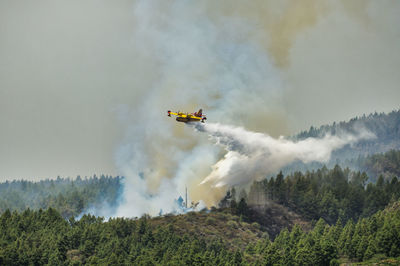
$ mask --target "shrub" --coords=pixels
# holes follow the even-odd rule
[[[212,217],[208,217],[206,220],[206,224],[209,225],[216,225],[216,219]]]
[[[259,230],[260,229],[260,225],[256,222],[254,222],[251,224],[251,228],[254,230]]]
[[[232,221],[228,221],[227,224],[228,226],[235,229],[238,228],[238,223],[236,221],[230,220]]]

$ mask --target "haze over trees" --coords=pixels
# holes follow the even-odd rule
[[[296,139],[304,139],[310,137],[321,137],[327,134],[335,135],[345,133],[357,133],[362,130],[366,130],[374,134],[376,138],[366,140],[362,140],[351,146],[349,145],[345,146],[345,147],[334,152],[333,158],[335,159],[341,157],[349,158],[355,155],[368,155],[387,151],[391,149],[400,149],[400,110],[396,110],[387,114],[374,112],[376,113],[353,118],[348,121],[344,121],[337,123],[335,122],[330,125],[324,125],[317,128],[311,126],[309,130],[301,132],[293,137]]]
[[[100,210],[106,206],[113,207],[117,206],[122,187],[122,177],[101,176],[99,177],[95,176],[88,178],[82,178],[79,176],[75,179],[66,178],[48,179],[36,182],[32,181],[21,180],[7,181],[0,184],[0,213],[8,209],[11,211],[23,211],[28,208],[33,210],[44,209],[51,207],[55,209],[65,218],[76,216],[90,209],[94,211]]]
[[[101,215],[101,209],[118,207],[124,177],[106,176],[70,179],[60,178],[35,182],[22,180],[7,181],[0,184],[0,265],[83,265],[155,265],[280,265],[287,264],[310,265],[335,265],[352,262],[400,264],[400,189],[399,110],[388,114],[375,114],[304,132],[296,137],[319,136],[328,132],[335,134],[343,129],[351,131],[360,122],[377,135],[379,139],[365,141],[353,147],[345,147],[334,156],[339,156],[354,148],[356,152],[327,165],[312,165],[312,170],[301,171],[292,169],[252,184],[248,190],[232,187],[216,207],[206,210],[179,215],[165,215],[152,218],[146,215],[138,219],[112,218],[106,221]],[[85,214],[90,211],[100,216]]]
[[[382,209],[391,201],[399,199],[400,195],[400,182],[396,176],[389,180],[385,180],[381,175],[376,184],[367,182],[369,177],[364,173],[351,171],[349,168],[343,169],[337,165],[332,169],[328,169],[324,167],[315,171],[305,173],[297,172],[286,177],[285,179],[281,172],[275,177],[258,182],[254,182],[250,189],[248,197],[250,205],[262,205],[267,204],[272,201],[285,206],[306,218],[310,220],[316,220],[323,218],[328,224],[334,224],[339,219],[346,223],[349,219],[357,220],[361,217],[366,217]]]
[[[57,265],[79,265],[83,264],[94,265],[102,264],[111,265],[152,265],[156,264],[169,265],[277,265],[288,264],[311,265],[338,265],[340,259],[363,261],[371,259],[380,260],[387,258],[400,256],[400,202],[396,201],[383,210],[367,218],[360,219],[356,222],[350,219],[346,224],[340,219],[333,225],[328,225],[321,217],[311,231],[306,232],[297,225],[290,230],[284,228],[273,241],[260,230],[257,223],[250,224],[223,212],[213,212],[209,214],[199,213],[152,219],[146,216],[139,219],[114,218],[104,222],[103,218],[85,215],[78,221],[73,218],[66,220],[54,209],[34,211],[28,210],[20,213],[7,210],[0,216],[0,265],[42,265],[46,264]],[[393,265],[400,262],[399,258],[389,260]],[[251,239],[241,238],[244,236],[251,237]]]
[[[301,140],[310,137],[322,137],[327,134],[335,135],[338,134],[357,134],[361,131],[372,133],[375,137],[369,139],[361,140],[356,143],[351,145],[347,145],[340,149],[333,151],[330,160],[325,166],[332,168],[337,164],[359,171],[367,173],[371,182],[376,182],[380,174],[390,179],[390,178],[399,173],[393,170],[397,161],[399,161],[400,139],[400,110],[396,110],[387,114],[383,113],[376,113],[353,118],[349,120],[322,126],[318,128],[311,126],[309,130],[301,132],[290,138]],[[282,169],[283,174],[289,174],[298,171],[309,171],[324,167],[324,164],[317,162],[306,164],[299,161],[287,166]],[[377,161],[378,167],[373,165]]]

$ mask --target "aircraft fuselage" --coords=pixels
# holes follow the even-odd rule
[[[181,122],[197,122],[201,120],[199,119],[194,119],[186,117],[178,117],[177,116],[176,121]]]

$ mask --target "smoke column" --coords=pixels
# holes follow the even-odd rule
[[[329,161],[331,153],[334,150],[342,147],[347,144],[351,144],[362,139],[372,138],[374,135],[364,130],[358,130],[358,135],[347,134],[343,134],[336,136],[326,135],[322,138],[308,138],[297,142],[281,137],[277,139],[265,134],[247,131],[243,128],[215,123],[209,124],[198,124],[194,127],[199,131],[207,133],[214,142],[223,147],[227,152],[222,159],[217,162],[212,168],[212,171],[200,184],[210,183],[216,187],[238,185],[248,183],[253,180],[265,178],[269,174],[274,173],[283,167],[297,160],[307,163],[314,161],[323,162]]]
[[[309,5],[302,5],[295,1],[258,1],[256,5],[247,2],[187,1],[164,2],[163,1],[135,1],[134,14],[134,30],[132,36],[133,55],[136,63],[131,75],[135,76],[133,106],[123,105],[116,108],[125,135],[115,153],[116,167],[121,175],[126,176],[121,204],[114,214],[120,216],[139,216],[145,213],[156,215],[161,209],[165,212],[174,211],[174,199],[185,193],[185,184],[188,188],[189,202],[202,200],[208,206],[217,203],[225,192],[225,186],[243,183],[266,176],[293,161],[327,161],[332,150],[367,136],[357,135],[326,136],[321,139],[310,139],[299,142],[271,137],[290,133],[288,122],[298,121],[312,125],[308,116],[317,115],[323,110],[331,115],[340,111],[337,107],[356,86],[347,87],[349,73],[354,73],[362,68],[342,60],[349,57],[339,56],[350,44],[339,34],[335,41],[344,40],[344,45],[337,48],[337,56],[331,57],[329,51],[321,53],[326,59],[324,66],[337,67],[338,72],[347,74],[345,78],[325,77],[332,72],[323,70],[318,58],[308,61],[308,57],[322,48],[338,46],[325,44],[323,36],[331,36],[330,28],[338,23],[323,24],[325,16],[340,23],[347,16],[339,3],[337,8],[319,1],[308,1]],[[189,112],[194,112],[202,107],[211,123],[197,130],[208,134],[195,133],[192,128],[176,122],[166,116],[166,110]],[[358,91],[353,92],[358,96],[351,98],[351,106],[360,103]],[[355,27],[355,33],[364,25],[356,22],[347,22]],[[305,41],[312,36],[314,26],[319,29],[311,43]],[[349,28],[340,24],[335,31],[340,32]],[[323,107],[313,108],[321,99],[325,100]],[[314,109],[298,117],[304,108]],[[343,66],[351,65],[351,70],[343,72]],[[358,58],[367,58],[371,53],[367,52]],[[349,34],[362,41],[358,34]],[[207,135],[211,136],[213,142],[207,141]],[[365,44],[355,47],[357,52]],[[267,134],[255,133],[251,131],[263,132]],[[324,107],[334,104],[333,108]],[[333,95],[337,101],[331,101]],[[314,90],[306,90],[311,86]],[[218,125],[211,122],[223,123]]]
[[[225,191],[221,189],[214,189],[209,185],[198,186],[202,179],[210,173],[211,167],[221,156],[221,149],[206,140],[208,136],[194,133],[192,128],[167,117],[166,110],[195,112],[202,107],[210,121],[223,121],[227,123],[242,125],[253,129],[258,128],[260,118],[275,125],[270,129],[278,131],[284,130],[285,119],[280,119],[283,112],[280,106],[281,88],[280,75],[267,54],[250,36],[257,33],[258,29],[253,23],[236,16],[223,16],[216,19],[211,17],[207,6],[199,2],[187,1],[177,1],[172,5],[157,1],[138,1],[135,7],[135,32],[133,38],[138,61],[142,62],[143,71],[140,79],[149,81],[143,84],[142,93],[136,96],[137,107],[119,106],[116,110],[121,123],[125,128],[126,136],[115,153],[116,165],[125,180],[122,202],[116,212],[117,216],[139,216],[145,213],[157,215],[161,208],[164,213],[175,210],[174,200],[185,193],[185,186],[188,186],[188,201],[202,201],[209,206],[217,202]],[[243,110],[250,110],[257,106],[257,113],[250,117],[243,116]]]

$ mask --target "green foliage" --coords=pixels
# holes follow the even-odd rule
[[[238,228],[238,223],[235,221],[232,220],[227,222],[227,226],[231,227],[229,228],[235,228],[233,229]]]
[[[376,138],[363,139],[354,144],[348,145],[334,151],[331,155],[331,160],[325,164],[330,168],[339,163],[343,167],[348,167],[356,171],[366,172],[372,182],[376,181],[379,175],[383,175],[386,180],[390,180],[394,176],[399,176],[400,172],[400,110],[396,110],[387,114],[383,113],[376,113],[366,116],[356,117],[346,122],[334,123],[330,125],[324,125],[318,128],[312,127],[307,131],[302,132],[292,137],[293,140],[302,140],[311,137],[319,138],[327,135],[340,135],[344,133],[359,135],[360,131],[372,133]],[[286,166],[282,171],[287,174],[296,171],[312,171],[310,170],[321,168],[324,164],[317,162],[305,163],[299,161]]]
[[[269,265],[285,265],[289,264],[304,265],[339,265],[338,261],[339,257],[346,257],[354,261],[361,261],[368,260],[379,255],[381,260],[390,257],[400,257],[400,202],[396,202],[388,208],[373,215],[372,217],[361,219],[355,224],[350,219],[343,228],[340,221],[336,225],[330,226],[321,219],[317,222],[313,230],[309,232],[303,232],[301,228],[296,225],[291,232],[284,230],[277,236],[273,242],[265,242],[256,248],[255,256],[259,255],[264,264]]]
[[[335,224],[339,219],[345,223],[350,219],[357,220],[361,217],[367,217],[378,211],[383,209],[389,202],[394,201],[400,198],[400,182],[398,182],[397,177],[386,181],[383,177],[379,178],[376,184],[370,183],[365,187],[366,176],[365,173],[351,171],[347,168],[343,169],[337,165],[332,169],[328,169],[324,167],[315,171],[303,173],[296,172],[283,178],[282,173],[279,173],[276,178],[272,178],[257,182],[252,185],[249,193],[250,206],[256,198],[263,198],[265,202],[258,201],[254,204],[267,204],[271,201],[281,204],[300,214],[304,217],[310,220],[317,220],[322,218],[331,225]],[[252,221],[251,210],[244,203],[240,202],[236,205],[235,214],[246,213],[248,220]]]
[[[229,228],[237,239],[244,238],[238,234],[247,231],[248,223],[241,224],[232,220],[226,221],[227,216],[220,213],[205,213],[191,214],[192,221],[188,221],[185,215],[170,217],[151,218],[147,216],[137,219],[114,218],[105,222],[103,218],[85,214],[80,220],[71,219],[67,221],[54,209],[34,211],[28,209],[20,213],[7,210],[0,216],[0,261],[2,265],[80,265],[85,264],[94,265],[248,265],[336,265],[345,258],[351,261],[367,261],[378,260],[397,263],[399,259],[387,259],[400,256],[400,202],[397,201],[368,218],[359,219],[356,224],[350,219],[343,227],[340,218],[335,225],[330,225],[320,218],[311,231],[305,231],[299,226],[294,226],[291,231],[285,229],[272,241],[266,237],[246,239],[248,245],[242,246],[234,245],[225,232],[218,235],[211,233],[205,236],[204,228],[214,228],[222,229],[222,225],[235,223],[235,228]],[[199,229],[199,233],[191,233],[189,224]],[[213,225],[209,224],[210,218],[213,219]]]
[[[119,192],[122,186],[121,184],[122,178],[118,177],[102,176],[99,178],[95,176],[83,179],[78,176],[75,180],[59,178],[52,180],[43,180],[36,182],[23,180],[0,183],[0,214],[8,209],[12,210],[23,211],[28,208],[34,210],[52,208],[56,209],[65,218],[76,216],[88,209],[95,209],[101,206],[107,205],[111,207],[117,204]]]
[[[370,177],[373,181],[382,176],[385,180],[389,180],[395,176],[400,177],[400,150],[392,149],[384,153],[378,153],[364,157],[359,157],[356,159],[349,160],[344,163],[348,164],[351,167],[364,170]]]
[[[45,211],[35,211],[27,210],[21,213],[6,211],[0,216],[0,261],[2,265],[42,265],[46,264],[55,265],[79,265],[83,264],[122,265],[152,265],[156,264],[163,265],[241,265],[243,261],[243,255],[240,249],[230,250],[225,242],[220,239],[209,241],[192,234],[181,234],[168,224],[159,224],[146,216],[136,220],[120,218],[110,219],[107,223],[101,218],[90,215],[85,215],[78,221],[73,220],[67,221],[56,211],[51,208]]]
[[[215,218],[211,217],[208,217],[206,220],[206,224],[209,225],[215,225],[216,223],[216,222]]]
[[[296,139],[304,139],[310,137],[321,137],[327,134],[334,135],[339,133],[347,132],[356,134],[359,133],[360,128],[367,130],[375,135],[377,137],[360,141],[350,147],[350,145],[347,145],[333,154],[333,161],[340,160],[343,162],[343,159],[348,158],[353,158],[359,155],[365,156],[379,152],[386,152],[389,147],[393,149],[400,149],[400,110],[396,110],[387,114],[383,113],[376,113],[366,116],[356,117],[346,122],[333,123],[332,125],[324,125],[318,128],[312,127],[307,131],[302,132],[294,137]]]

